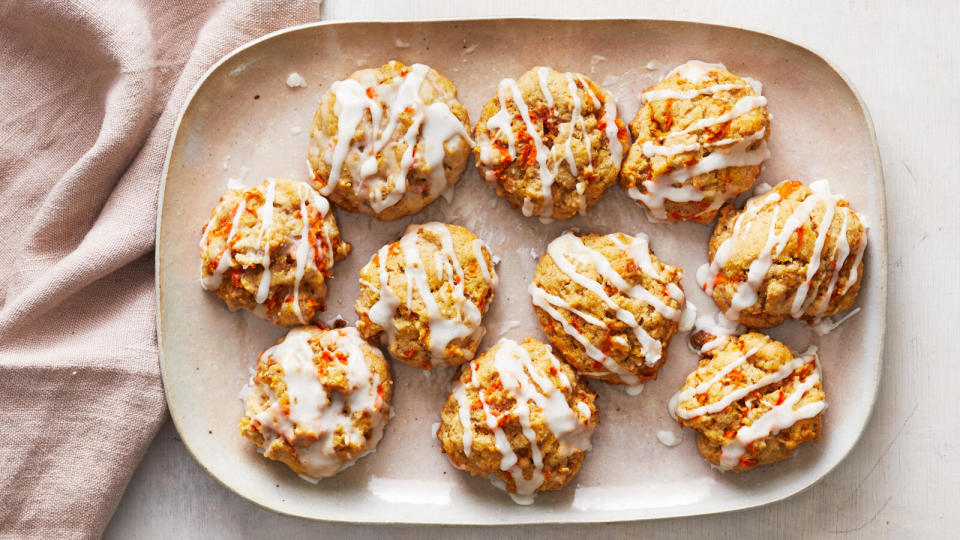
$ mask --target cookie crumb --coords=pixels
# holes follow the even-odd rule
[[[307,87],[307,82],[298,72],[294,72],[289,74],[286,80],[286,85],[291,88],[303,88]]]

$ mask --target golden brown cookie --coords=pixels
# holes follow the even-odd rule
[[[389,418],[393,382],[388,365],[381,352],[363,339],[354,327],[325,330],[315,326],[293,328],[279,343],[260,354],[256,372],[250,382],[245,395],[246,412],[240,423],[242,435],[254,443],[264,457],[283,462],[297,473],[312,478],[325,478],[336,474],[376,448],[380,441]]]
[[[770,155],[765,143],[769,136],[770,118],[759,82],[732,74],[722,65],[691,61],[676,68],[642,94],[642,107],[630,125],[634,139],[620,174],[620,184],[632,198],[645,207],[649,217],[656,220],[711,222],[722,205],[750,188],[761,171],[761,163]]]
[[[498,281],[493,258],[485,244],[466,228],[454,225],[432,222],[419,225],[410,225],[400,240],[382,247],[360,273],[361,292],[356,304],[358,328],[365,337],[372,338],[381,334],[391,357],[395,360],[422,369],[428,369],[435,366],[454,366],[471,360],[485,331],[481,323],[493,297]]]
[[[244,189],[229,189],[221,198],[203,232],[200,242],[201,256],[201,285],[208,290],[215,290],[231,311],[247,309],[273,323],[285,326],[309,323],[318,311],[323,311],[327,291],[324,278],[330,277],[334,263],[350,253],[351,245],[342,241],[328,201],[307,184],[283,178],[267,179],[260,186]]]
[[[842,197],[831,193],[827,180],[819,180],[806,186],[797,181],[785,181],[768,192],[748,200],[743,211],[727,205],[722,210],[709,244],[709,263],[698,270],[698,282],[730,320],[755,328],[769,328],[780,324],[790,317],[813,324],[852,306],[858,293],[863,274],[863,257],[867,242],[864,218],[853,211]]]
[[[682,271],[660,261],[650,250],[647,235],[630,236],[622,233],[577,235],[568,231],[550,243],[538,266],[529,290],[541,326],[560,356],[584,376],[636,388],[645,380],[656,378],[657,371],[665,361],[667,348],[678,327],[686,299],[680,283]]]
[[[513,208],[521,207],[524,216],[539,216],[546,219],[566,219],[584,213],[600,199],[607,188],[615,182],[629,140],[625,129],[616,112],[616,104],[611,94],[581,74],[557,72],[547,67],[535,67],[515,81],[508,78],[500,82],[496,96],[484,106],[474,132],[477,143],[474,152],[477,166],[483,178],[495,186],[498,195],[505,196]]]
[[[819,361],[814,347],[797,357],[783,344],[759,333],[749,333],[738,336],[716,336],[697,331],[690,340],[701,348],[701,360],[697,370],[689,375],[680,392],[671,399],[671,410],[680,424],[696,430],[698,449],[707,461],[720,468],[740,473],[756,466],[786,459],[800,443],[819,440],[825,399],[820,379]]]
[[[590,439],[599,419],[594,403],[596,396],[568,365],[557,359],[546,344],[527,338],[521,345],[509,340],[503,340],[463,368],[443,409],[437,436],[442,449],[454,466],[470,473],[494,480],[508,491],[519,504],[530,504],[533,494],[563,488],[577,473],[590,446]]]
[[[422,63],[407,66],[395,60],[378,68],[360,70],[345,80],[334,83],[321,102],[314,119],[308,159],[317,189],[340,207],[373,216],[381,220],[392,220],[416,213],[457,182],[465,169],[471,146],[467,111],[456,98],[456,88],[447,78]]]

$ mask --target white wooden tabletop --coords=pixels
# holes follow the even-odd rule
[[[185,449],[169,421],[148,450],[105,534],[109,538],[236,538],[240,537],[313,538],[443,537],[476,538],[488,536],[570,538],[589,536],[618,537],[688,538],[708,532],[716,536],[761,537],[940,537],[954,535],[960,526],[957,497],[960,493],[960,443],[953,404],[958,386],[960,332],[956,326],[960,284],[960,215],[953,203],[960,194],[960,3],[951,0],[918,2],[851,0],[808,0],[785,2],[714,0],[708,3],[632,0],[601,2],[562,0],[415,1],[329,0],[319,8],[323,20],[377,20],[495,16],[632,17],[694,20],[766,31],[813,48],[845,71],[866,101],[876,128],[886,181],[889,276],[888,320],[883,374],[877,406],[861,440],[844,462],[813,487],[792,498],[765,507],[721,515],[612,525],[517,527],[483,529],[403,526],[386,528],[319,523],[276,515],[246,502],[206,475]]]

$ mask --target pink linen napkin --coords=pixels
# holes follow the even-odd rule
[[[205,70],[223,55],[248,40],[277,29],[317,19],[318,2],[195,1],[39,0],[0,3],[0,537],[99,537],[119,501],[128,480],[165,416],[156,342],[153,252],[158,188],[171,131],[188,93]]]

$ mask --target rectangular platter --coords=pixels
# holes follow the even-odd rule
[[[247,44],[224,58],[201,79],[183,111],[171,143],[161,195],[157,239],[158,330],[162,371],[170,412],[186,446],[210,475],[251,502],[281,513],[315,519],[373,523],[490,524],[624,521],[722,512],[761,505],[787,497],[813,484],[840,462],[858,440],[873,407],[881,369],[886,296],[884,199],[882,171],[869,114],[847,80],[823,58],[801,46],[758,32],[699,23],[653,20],[590,20],[501,19],[390,23],[319,23],[283,30]],[[666,365],[638,397],[595,381],[601,420],[581,472],[563,491],[540,495],[532,506],[518,506],[488,482],[455,470],[441,453],[431,429],[449,392],[453,368],[423,372],[393,363],[395,415],[378,450],[337,476],[312,486],[279,464],[262,459],[237,429],[243,406],[238,398],[258,355],[286,332],[248,313],[229,313],[216,296],[199,288],[199,232],[230,178],[252,187],[267,177],[309,178],[305,162],[313,113],[329,85],[358,69],[378,66],[392,59],[429,64],[454,82],[473,122],[504,76],[515,78],[537,64],[585,74],[616,96],[620,117],[629,122],[639,108],[638,94],[676,65],[691,59],[723,63],[733,72],[760,80],[772,115],[771,158],[765,162],[760,182],[827,178],[870,223],[865,275],[857,305],[863,311],[823,338],[793,321],[770,332],[798,351],[813,343],[819,344],[827,400],[822,441],[801,446],[791,460],[739,475],[717,471],[699,457],[692,431],[678,429],[665,405],[697,362],[682,333],[673,340]],[[413,217],[382,223],[365,216],[336,211],[342,233],[355,250],[335,268],[323,321],[340,315],[353,324],[358,272],[379,246],[396,239],[410,222],[443,221],[464,225],[488,243],[499,262],[500,286],[485,322],[488,331],[481,352],[503,337],[543,339],[525,289],[548,242],[568,228],[599,232],[646,232],[658,257],[685,270],[683,286],[702,314],[716,311],[710,299],[696,286],[695,271],[706,259],[706,242],[712,227],[693,224],[655,224],[615,185],[586,217],[548,224],[520,215],[482,181],[471,163],[449,202],[441,198]],[[657,441],[661,429],[683,437],[672,449]],[[290,88],[284,83],[292,71],[304,76],[306,88]]]

